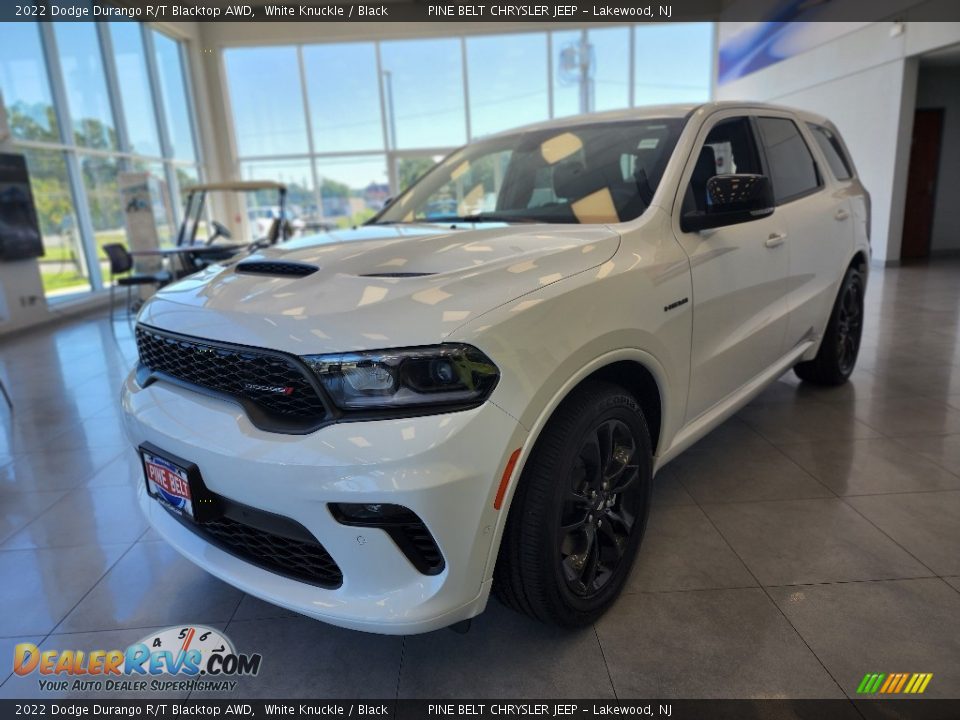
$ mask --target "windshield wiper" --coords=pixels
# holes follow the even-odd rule
[[[367,221],[366,225],[446,224],[455,224],[468,223],[472,224],[488,222],[523,223],[535,223],[544,221],[532,217],[481,213],[479,214],[459,216],[455,215],[427,217],[410,220],[377,220]]]
[[[526,216],[520,216],[485,213],[480,213],[478,214],[459,216],[442,216],[425,219],[426,222],[437,223],[451,223],[453,224],[464,223],[503,222],[508,223],[533,223],[540,222],[538,219]]]

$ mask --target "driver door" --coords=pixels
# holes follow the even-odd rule
[[[700,134],[681,181],[675,225],[678,240],[691,262],[693,315],[691,370],[686,420],[691,421],[711,408],[776,362],[782,354],[788,321],[787,286],[789,263],[786,225],[780,212],[744,223],[694,232],[683,232],[678,219],[686,212],[704,209],[706,202],[706,183],[713,175],[733,173],[766,174],[752,119],[744,114],[720,113],[706,123]]]

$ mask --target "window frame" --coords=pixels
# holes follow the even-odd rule
[[[831,175],[835,181],[844,183],[854,180],[857,176],[856,170],[850,157],[838,133],[829,127],[812,121],[805,121],[804,123],[814,140],[815,144],[825,160]],[[824,138],[837,155],[847,174],[844,178],[836,174],[828,156],[817,138],[818,133]]]
[[[817,154],[811,150],[810,145],[801,128],[799,119],[790,114],[764,110],[762,114],[755,112],[752,116],[766,174],[770,181],[774,195],[776,207],[780,207],[821,192],[826,187],[824,176],[817,159]],[[772,174],[772,166],[770,162],[766,144],[760,126],[760,119],[785,120],[791,122],[808,153],[813,164],[817,184],[803,191],[781,198],[776,198],[776,183]]]
[[[760,169],[760,173],[769,178],[769,169],[766,156],[754,117],[750,112],[742,112],[734,109],[730,115],[726,115],[711,123],[704,123],[705,133],[702,140],[697,142],[689,158],[692,162],[692,168],[695,168],[700,153],[705,146],[710,135],[718,126],[731,121],[745,121],[748,127],[755,160]],[[688,191],[691,185],[693,169],[678,191],[680,199],[681,224],[684,215],[691,211],[688,205],[688,198],[692,197]]]
[[[746,116],[750,120],[755,145],[764,175],[769,177],[769,170],[764,149],[758,135],[759,131],[756,125],[756,108],[745,105],[741,106],[716,108],[706,116],[696,130],[689,150],[683,158],[679,158],[681,165],[676,183],[670,190],[673,194],[673,201],[669,204],[674,234],[678,238],[686,236],[701,236],[701,231],[685,230],[683,221],[684,203],[687,187],[690,182],[700,150],[714,127],[727,120]],[[768,220],[775,215],[756,218],[742,225],[748,225]],[[724,231],[726,227],[722,227],[708,232]],[[688,125],[693,113],[687,115]],[[682,134],[678,144],[683,142]]]

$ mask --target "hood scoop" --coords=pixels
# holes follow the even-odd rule
[[[235,272],[247,274],[255,274],[286,277],[303,277],[313,274],[320,269],[316,266],[304,263],[288,261],[242,261],[235,266]]]

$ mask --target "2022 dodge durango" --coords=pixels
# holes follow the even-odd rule
[[[145,471],[137,480],[141,507],[158,533],[200,567],[253,595],[337,626],[384,633],[419,633],[464,621],[483,611],[492,590],[506,604],[543,621],[571,627],[593,621],[615,601],[641,548],[654,473],[792,367],[804,382],[842,384],[854,369],[860,338],[869,257],[869,199],[836,128],[826,118],[770,105],[713,104],[649,108],[549,122],[481,139],[451,154],[362,227],[297,239],[194,275],[157,293],[141,310],[136,328],[139,362],[122,389],[126,429]]]

